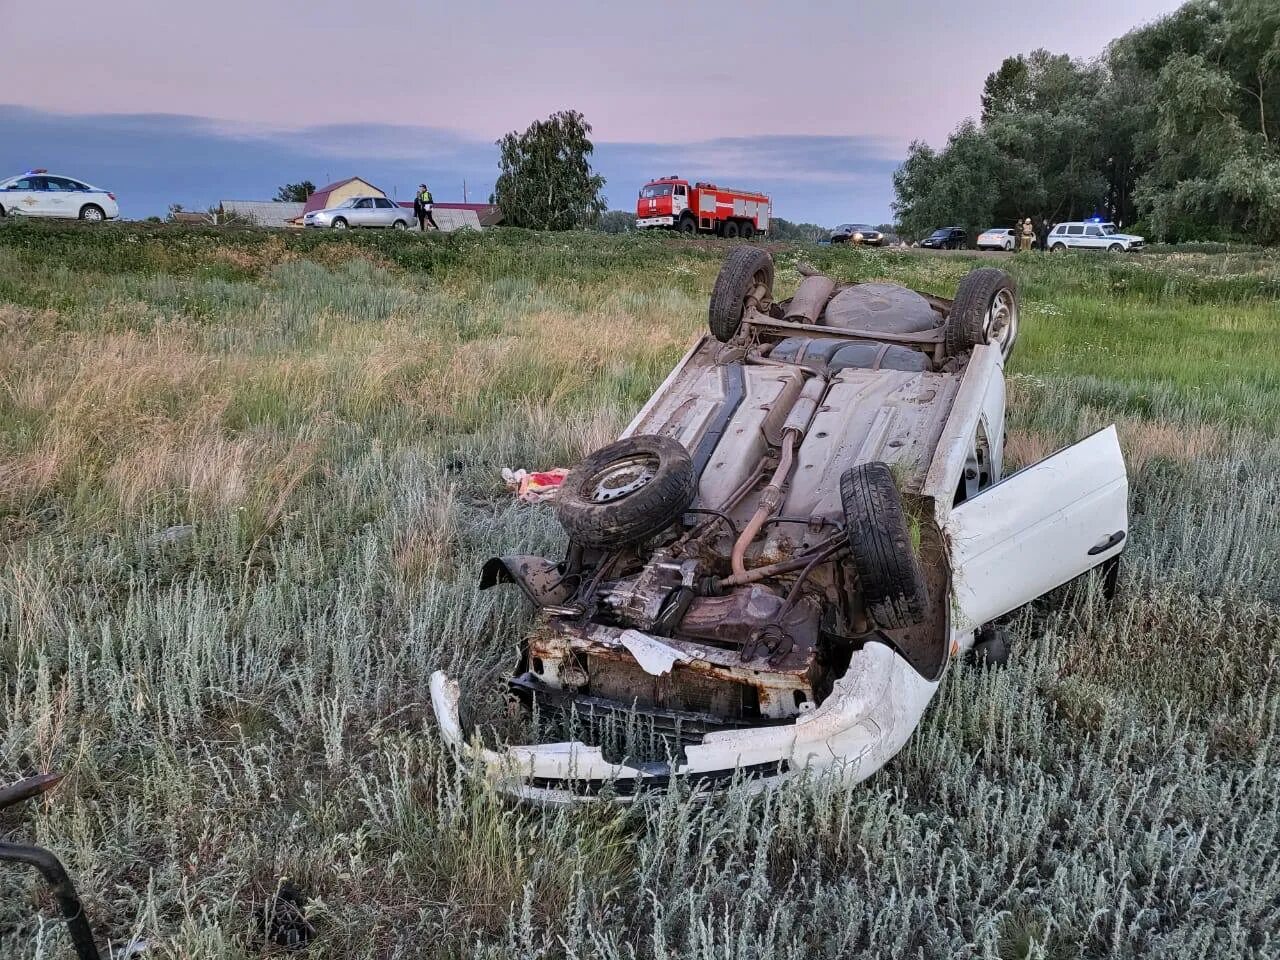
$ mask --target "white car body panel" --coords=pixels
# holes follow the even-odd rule
[[[1115,427],[1111,426],[990,487],[951,511],[944,527],[950,539],[953,576],[953,625],[970,629],[1016,609],[1120,553],[1128,530],[1126,471]]]
[[[885,644],[870,642],[853,655],[849,668],[823,703],[788,725],[707,733],[702,744],[685,748],[687,761],[674,772],[697,783],[698,774],[718,774],[775,765],[779,772],[749,781],[748,789],[761,790],[794,776],[830,770],[850,785],[863,781],[891,759],[906,743],[939,685],[925,679]],[[482,764],[489,779],[506,792],[523,799],[547,803],[568,803],[580,799],[579,793],[537,785],[537,780],[578,780],[599,785],[664,778],[646,770],[606,761],[600,749],[577,741],[511,747],[498,751],[467,743],[459,717],[459,685],[439,670],[429,679],[432,703],[443,737],[449,745]],[[630,800],[626,793],[617,799]]]

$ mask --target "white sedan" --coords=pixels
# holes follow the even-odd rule
[[[351,228],[391,228],[399,230],[407,229],[412,218],[412,211],[402,207],[386,197],[352,197],[333,207],[307,213],[304,217],[304,227],[325,228],[340,230]]]
[[[98,222],[118,218],[119,211],[115,195],[105,190],[71,178],[51,175],[45,170],[39,169],[0,181],[0,217],[11,215],[72,219]]]
[[[1007,228],[992,228],[980,234],[977,240],[977,248],[981,250],[998,250],[1013,251],[1017,245],[1014,230]]]
[[[904,747],[954,658],[967,650],[991,664],[1004,659],[1007,640],[994,621],[1079,575],[1118,556],[1127,539],[1127,476],[1113,426],[1016,473],[1004,464],[1005,364],[1018,338],[1018,298],[1012,277],[991,267],[970,272],[950,301],[887,283],[839,283],[808,268],[793,295],[775,301],[773,258],[759,247],[732,250],[711,294],[709,332],[697,341],[616,442],[595,451],[570,472],[556,492],[556,512],[570,543],[564,558],[521,555],[493,558],[483,567],[480,588],[513,582],[538,608],[538,624],[522,644],[506,685],[529,719],[526,742],[484,747],[462,719],[470,711],[458,682],[440,671],[431,676],[432,703],[445,741],[482,762],[486,775],[515,797],[555,803],[604,792],[625,800],[678,778],[711,789],[743,776],[762,786],[827,768],[854,784],[870,776]]]

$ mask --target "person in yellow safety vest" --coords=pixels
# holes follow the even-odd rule
[[[1022,223],[1019,238],[1019,242],[1018,246],[1020,251],[1029,251],[1032,246],[1032,242],[1034,235],[1034,229],[1030,218],[1026,218]]]
[[[440,230],[432,215],[433,197],[426,184],[420,184],[418,192],[415,196],[415,214],[419,222],[420,230],[425,231],[428,221],[435,230]]]

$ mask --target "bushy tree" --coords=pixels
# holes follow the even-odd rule
[[[831,233],[831,229],[816,224],[804,222],[796,223],[777,216],[770,219],[768,233],[772,239],[797,242],[815,242],[826,237]]]
[[[580,112],[569,110],[555,113],[545,120],[533,122],[524,133],[510,132],[497,142],[500,149],[500,172],[491,201],[501,208],[506,223],[535,229],[564,230],[591,226],[607,206],[600,194],[606,179],[592,171],[589,159],[594,149],[590,137],[592,129]]]
[[[305,180],[299,183],[288,183],[279,187],[274,198],[275,202],[288,202],[305,203],[316,190],[315,186],[310,180]]]
[[[972,229],[988,222],[1006,226],[1026,214],[1053,221],[1100,214],[1123,224],[1142,217],[1158,239],[1239,238],[1280,242],[1280,4],[1272,0],[1192,0],[1174,13],[1114,40],[1099,61],[1083,62],[1042,50],[1005,59],[983,84],[981,121],[961,123],[941,152],[916,142],[895,177],[896,207],[909,230],[956,222]]]
[[[636,216],[633,211],[623,210],[610,210],[601,214],[596,220],[594,224],[595,229],[608,234],[621,234],[634,231]]]

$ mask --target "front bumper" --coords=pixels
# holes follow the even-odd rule
[[[672,216],[656,216],[658,217],[637,218],[636,223],[637,229],[642,229],[658,227],[670,227],[674,225],[676,219]]]
[[[431,675],[430,686],[433,708],[445,741],[459,753],[479,762],[487,779],[504,792],[521,799],[545,803],[567,803],[603,792],[625,802],[648,790],[663,788],[679,778],[705,793],[739,777],[748,779],[753,790],[769,788],[799,774],[829,770],[852,785],[869,777],[899,751],[913,731],[939,684],[926,680],[885,644],[870,642],[852,656],[850,666],[821,705],[786,725],[717,731],[705,734],[701,743],[685,747],[685,761],[674,767],[659,763],[634,766],[606,761],[600,748],[577,741],[516,746],[493,750],[468,742],[459,718],[460,695],[458,684],[439,670]]]

